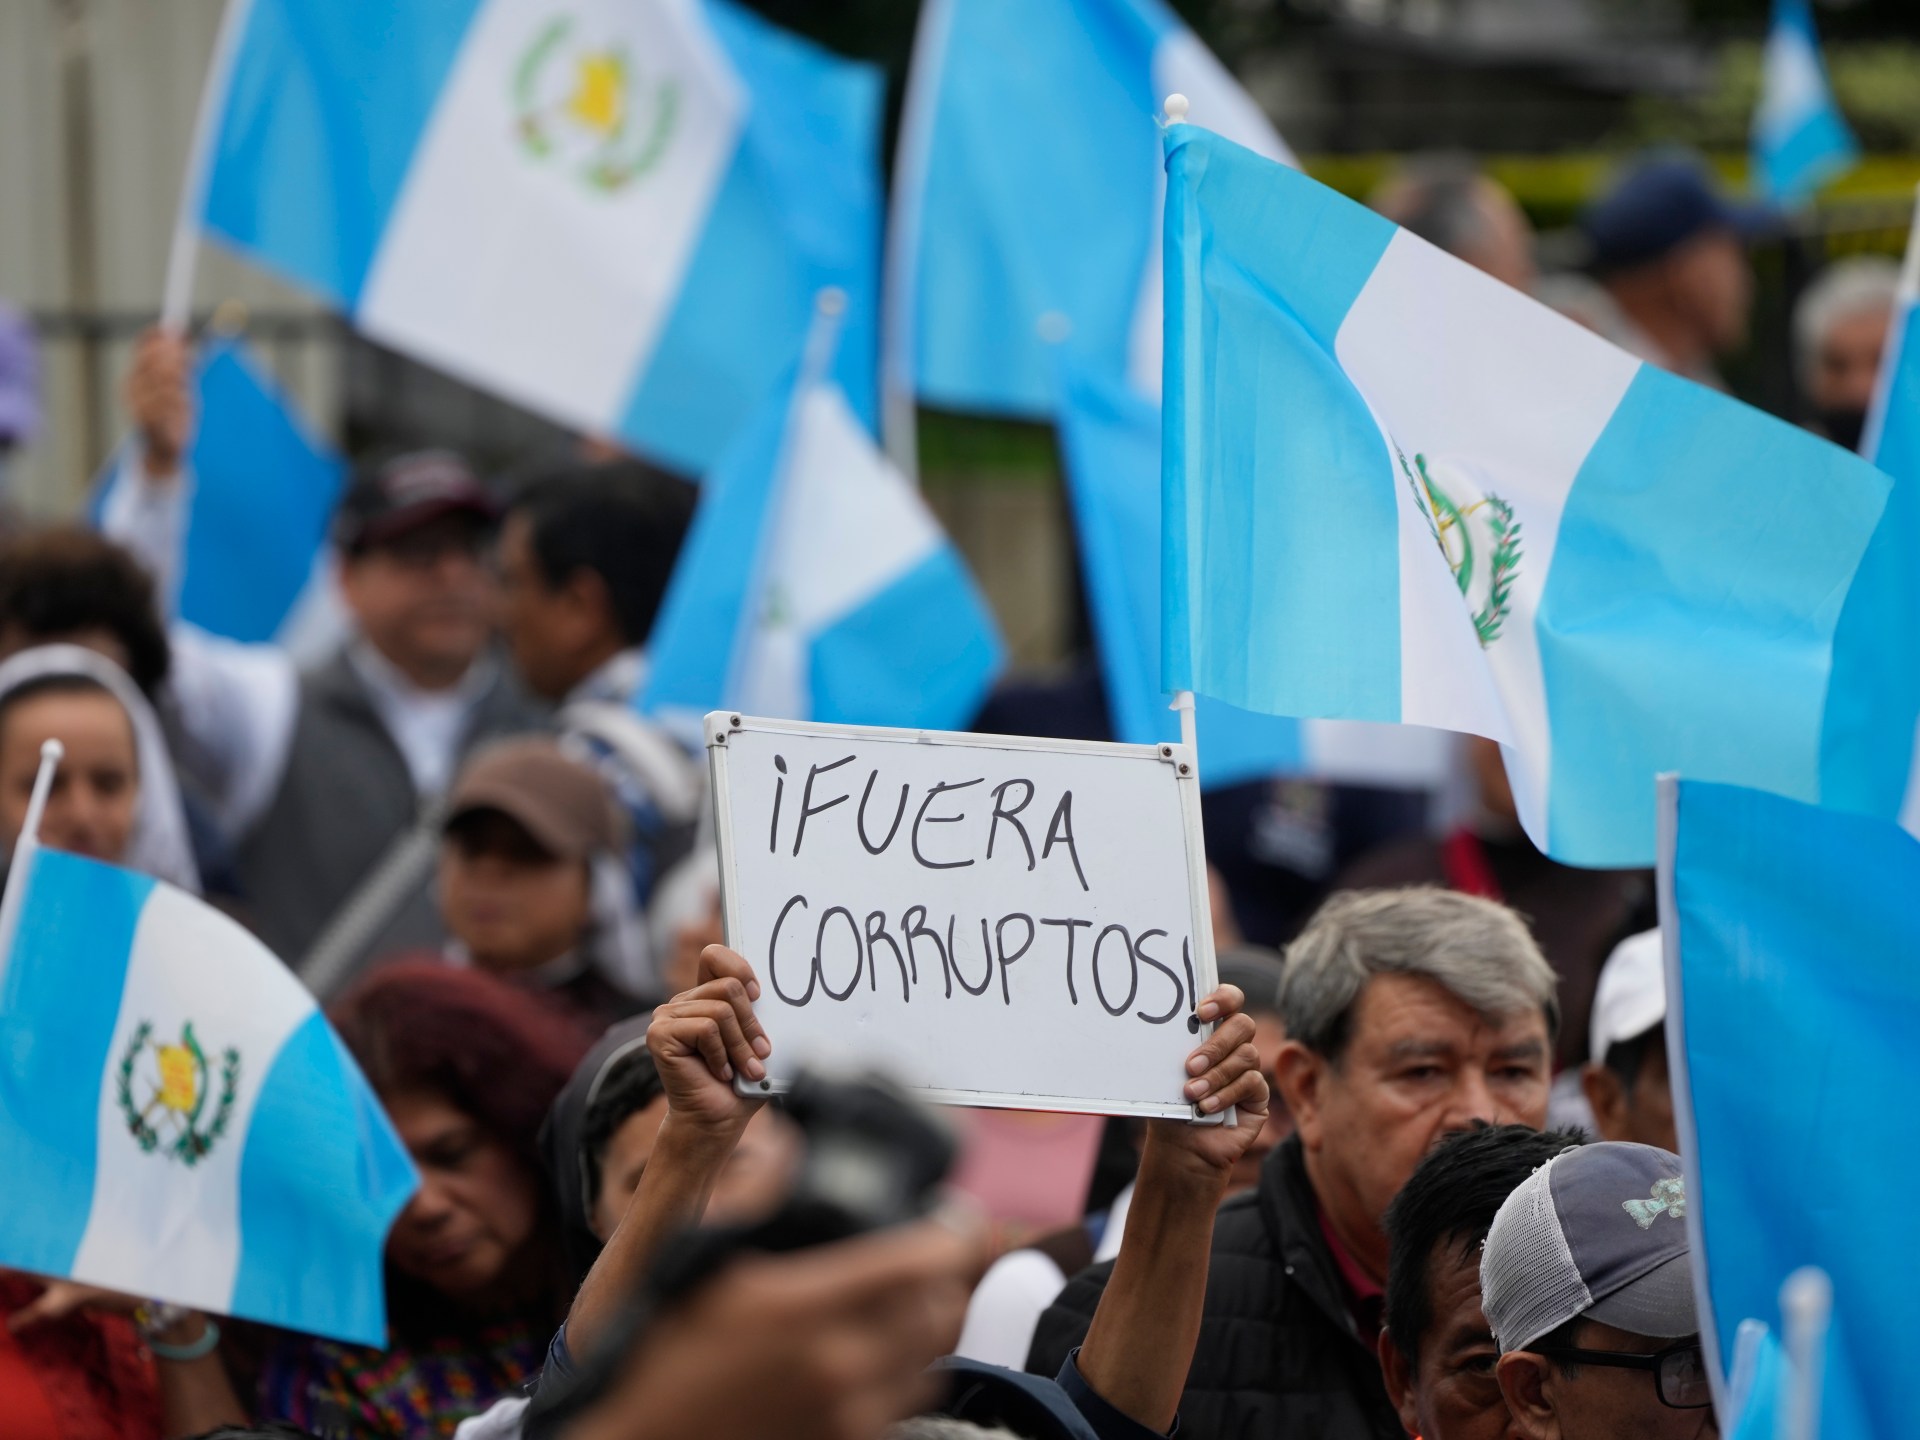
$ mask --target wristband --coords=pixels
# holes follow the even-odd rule
[[[203,1358],[212,1352],[219,1343],[221,1332],[216,1322],[211,1317],[203,1317],[204,1328],[200,1337],[188,1345],[178,1346],[165,1344],[149,1338],[147,1344],[150,1351],[160,1360],[178,1363],[190,1362]]]

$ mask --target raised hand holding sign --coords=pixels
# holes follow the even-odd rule
[[[982,1105],[1192,1117],[1185,1064],[1196,1035],[1216,1017],[1199,1013],[1214,980],[1194,765],[1181,745],[1128,746],[766,721],[717,712],[708,717],[728,940],[760,979],[759,1013],[779,1046],[759,1078],[737,1070],[735,1085],[771,1094],[808,1062],[885,1066],[934,1099]]]

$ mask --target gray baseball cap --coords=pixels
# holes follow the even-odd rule
[[[1503,1354],[1522,1349],[1576,1317],[1584,1317],[1643,1336],[1678,1339],[1698,1332],[1685,1213],[1685,1187],[1679,1157],[1655,1147],[1612,1141],[1567,1150],[1537,1170],[1510,1195],[1495,1216],[1481,1256],[1482,1307]]]

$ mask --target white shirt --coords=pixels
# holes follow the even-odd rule
[[[569,691],[562,704],[595,701],[629,705],[645,683],[647,667],[644,647],[634,646],[620,651],[604,662]]]
[[[1005,1254],[988,1269],[970,1299],[955,1353],[968,1359],[1023,1370],[1038,1321],[1070,1279],[1046,1254],[1034,1249],[1016,1249]],[[1100,1242],[1093,1255],[1096,1264],[1118,1255],[1133,1192],[1132,1182],[1114,1200]]]
[[[525,1414],[530,1405],[530,1400],[517,1395],[499,1399],[488,1410],[460,1422],[455,1433],[455,1440],[517,1440],[522,1435]]]
[[[178,764],[203,790],[217,826],[229,840],[238,840],[266,813],[284,776],[299,709],[299,669],[289,652],[275,644],[247,644],[221,638],[175,618],[168,629],[174,659],[162,708],[171,725]],[[470,713],[494,677],[494,662],[484,657],[450,690],[426,691],[413,684],[363,639],[349,642],[348,660],[367,689],[379,718],[403,756],[417,791],[439,794],[450,782]],[[137,556],[153,576],[162,606],[171,614],[178,595],[187,516],[194,483],[190,472],[163,484],[151,480],[136,450],[119,467],[102,508],[102,532]]]
[[[376,712],[404,758],[417,793],[437,796],[449,786],[471,712],[495,679],[496,664],[486,655],[475,661],[454,688],[434,691],[422,690],[364,639],[355,639],[346,650],[347,661],[366,688]]]

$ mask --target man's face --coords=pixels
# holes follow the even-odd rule
[[[1837,316],[1829,325],[1815,356],[1808,397],[1817,413],[1864,415],[1871,405],[1891,317],[1890,307],[1876,307]]]
[[[533,549],[531,525],[523,512],[513,512],[505,520],[500,534],[499,561],[502,586],[502,624],[513,661],[527,687],[547,699],[559,700],[590,673],[608,646],[620,646],[603,606],[597,614],[577,585],[550,585]]]
[[[1389,1393],[1409,1434],[1428,1440],[1514,1440],[1518,1436],[1495,1374],[1500,1353],[1480,1304],[1479,1248],[1449,1241],[1430,1255],[1425,1278],[1432,1319],[1420,1342],[1418,1363],[1410,1369],[1387,1334],[1381,1335],[1381,1357]]]
[[[497,585],[481,557],[483,530],[474,519],[450,515],[409,530],[392,541],[343,560],[340,577],[343,595],[362,633],[379,652],[417,684],[439,689],[457,682],[482,651],[492,631],[497,607]]]
[[[1673,1111],[1668,1060],[1663,1043],[1648,1046],[1633,1085],[1627,1088],[1612,1070],[1603,1065],[1590,1065],[1581,1080],[1594,1115],[1596,1126],[1603,1140],[1637,1142],[1676,1153],[1679,1149]]]
[[[1386,1208],[1425,1154],[1443,1137],[1480,1125],[1520,1122],[1538,1130],[1546,1121],[1550,1041],[1544,1016],[1536,1009],[1490,1021],[1430,978],[1386,974],[1370,980],[1354,1005],[1346,1048],[1336,1062],[1289,1040],[1277,1066],[1282,1092],[1296,1119],[1316,1193],[1337,1231],[1372,1274],[1384,1279],[1387,1247],[1381,1227]]]
[[[1524,1440],[1713,1440],[1719,1433],[1712,1406],[1679,1409],[1662,1401],[1653,1371],[1587,1363],[1568,1365],[1525,1351],[1503,1356],[1497,1372],[1517,1430]],[[1580,1349],[1646,1355],[1668,1349],[1675,1341],[1637,1335],[1589,1320],[1572,1327],[1572,1344]]]
[[[590,883],[586,863],[558,858],[544,850],[522,825],[501,812],[489,811],[462,818],[442,842],[438,878],[438,902],[449,933],[466,947],[475,966],[496,974],[524,972],[564,957],[578,945],[590,922]]]

